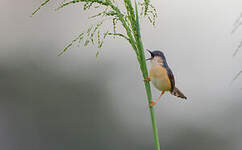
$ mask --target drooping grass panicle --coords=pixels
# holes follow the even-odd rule
[[[238,52],[242,46],[242,42],[241,40],[233,54],[234,57]]]
[[[242,73],[242,69],[241,71],[237,73],[233,79],[233,81],[237,79]]]
[[[112,35],[114,37],[118,36],[121,37],[125,37],[124,39],[128,40],[131,45],[136,53],[137,55],[138,53],[137,49],[135,45],[136,44],[132,44],[136,41],[134,36],[136,31],[135,26],[134,9],[133,9],[131,0],[123,0],[124,6],[125,4],[127,14],[126,15],[121,12],[120,8],[116,5],[115,4],[115,0],[72,0],[70,1],[64,0],[59,6],[56,10],[58,10],[72,4],[79,3],[83,3],[83,9],[86,10],[92,8],[90,7],[99,8],[99,6],[105,6],[104,11],[90,17],[88,18],[94,18],[102,16],[103,17],[111,17],[113,25],[113,33],[115,34],[109,34],[107,35]],[[127,35],[117,32],[116,24],[120,21],[125,30]],[[154,12],[149,10],[150,5],[149,0],[144,0],[143,5],[145,7],[144,12],[145,15],[147,11],[148,12]],[[40,8],[46,5],[50,0],[45,0],[33,13],[33,15],[40,10]],[[92,34],[91,38],[86,40],[84,44],[85,46],[88,45],[91,40],[92,45],[93,43],[94,45],[93,35],[95,34]],[[99,47],[103,44],[99,45],[98,43]],[[94,5],[94,4],[98,4],[99,5]],[[65,51],[68,49],[64,49]],[[130,33],[133,32],[133,34]]]
[[[84,33],[82,33],[78,35],[78,37],[73,40],[65,47],[63,51],[58,54],[58,56],[62,55],[67,49],[73,45],[73,43],[74,43],[78,40],[82,40],[84,35]]]
[[[156,21],[158,14],[157,16],[157,11],[155,7],[151,4],[149,3],[147,6],[146,3],[138,3],[141,7],[141,11],[140,15],[143,16],[148,19],[150,23],[154,26],[155,26]]]
[[[41,8],[42,7],[46,5],[50,0],[45,0],[37,9],[36,8],[32,14],[33,17]]]
[[[241,11],[240,15],[236,20],[233,25],[234,27],[231,33],[233,34],[242,24],[242,13]]]
[[[239,28],[240,27],[242,26],[242,13],[241,11],[240,15],[236,20],[233,25],[234,27],[231,33],[232,34],[236,32]],[[233,54],[233,56],[236,56],[238,52],[242,47],[242,39],[236,48]],[[242,73],[242,69],[241,71],[237,73],[235,77],[234,76],[233,81],[237,79]]]

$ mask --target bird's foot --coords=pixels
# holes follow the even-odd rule
[[[152,100],[150,100],[149,106],[152,107],[157,103],[157,101],[155,102]]]
[[[144,79],[144,81],[149,82],[151,81],[151,78],[148,77]]]

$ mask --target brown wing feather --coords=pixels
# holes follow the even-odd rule
[[[175,80],[172,72],[170,68],[168,67],[166,67],[166,68],[170,82],[171,82],[171,92],[173,92],[175,88]]]

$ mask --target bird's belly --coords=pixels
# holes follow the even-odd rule
[[[156,67],[152,67],[150,71],[150,76],[152,84],[159,90],[162,91],[167,91],[171,90],[171,85],[166,69],[160,66]]]

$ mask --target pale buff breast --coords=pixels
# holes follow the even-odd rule
[[[171,90],[171,85],[166,69],[161,66],[162,65],[156,64],[151,66],[150,72],[150,76],[152,84],[159,90],[162,91],[167,91]]]

